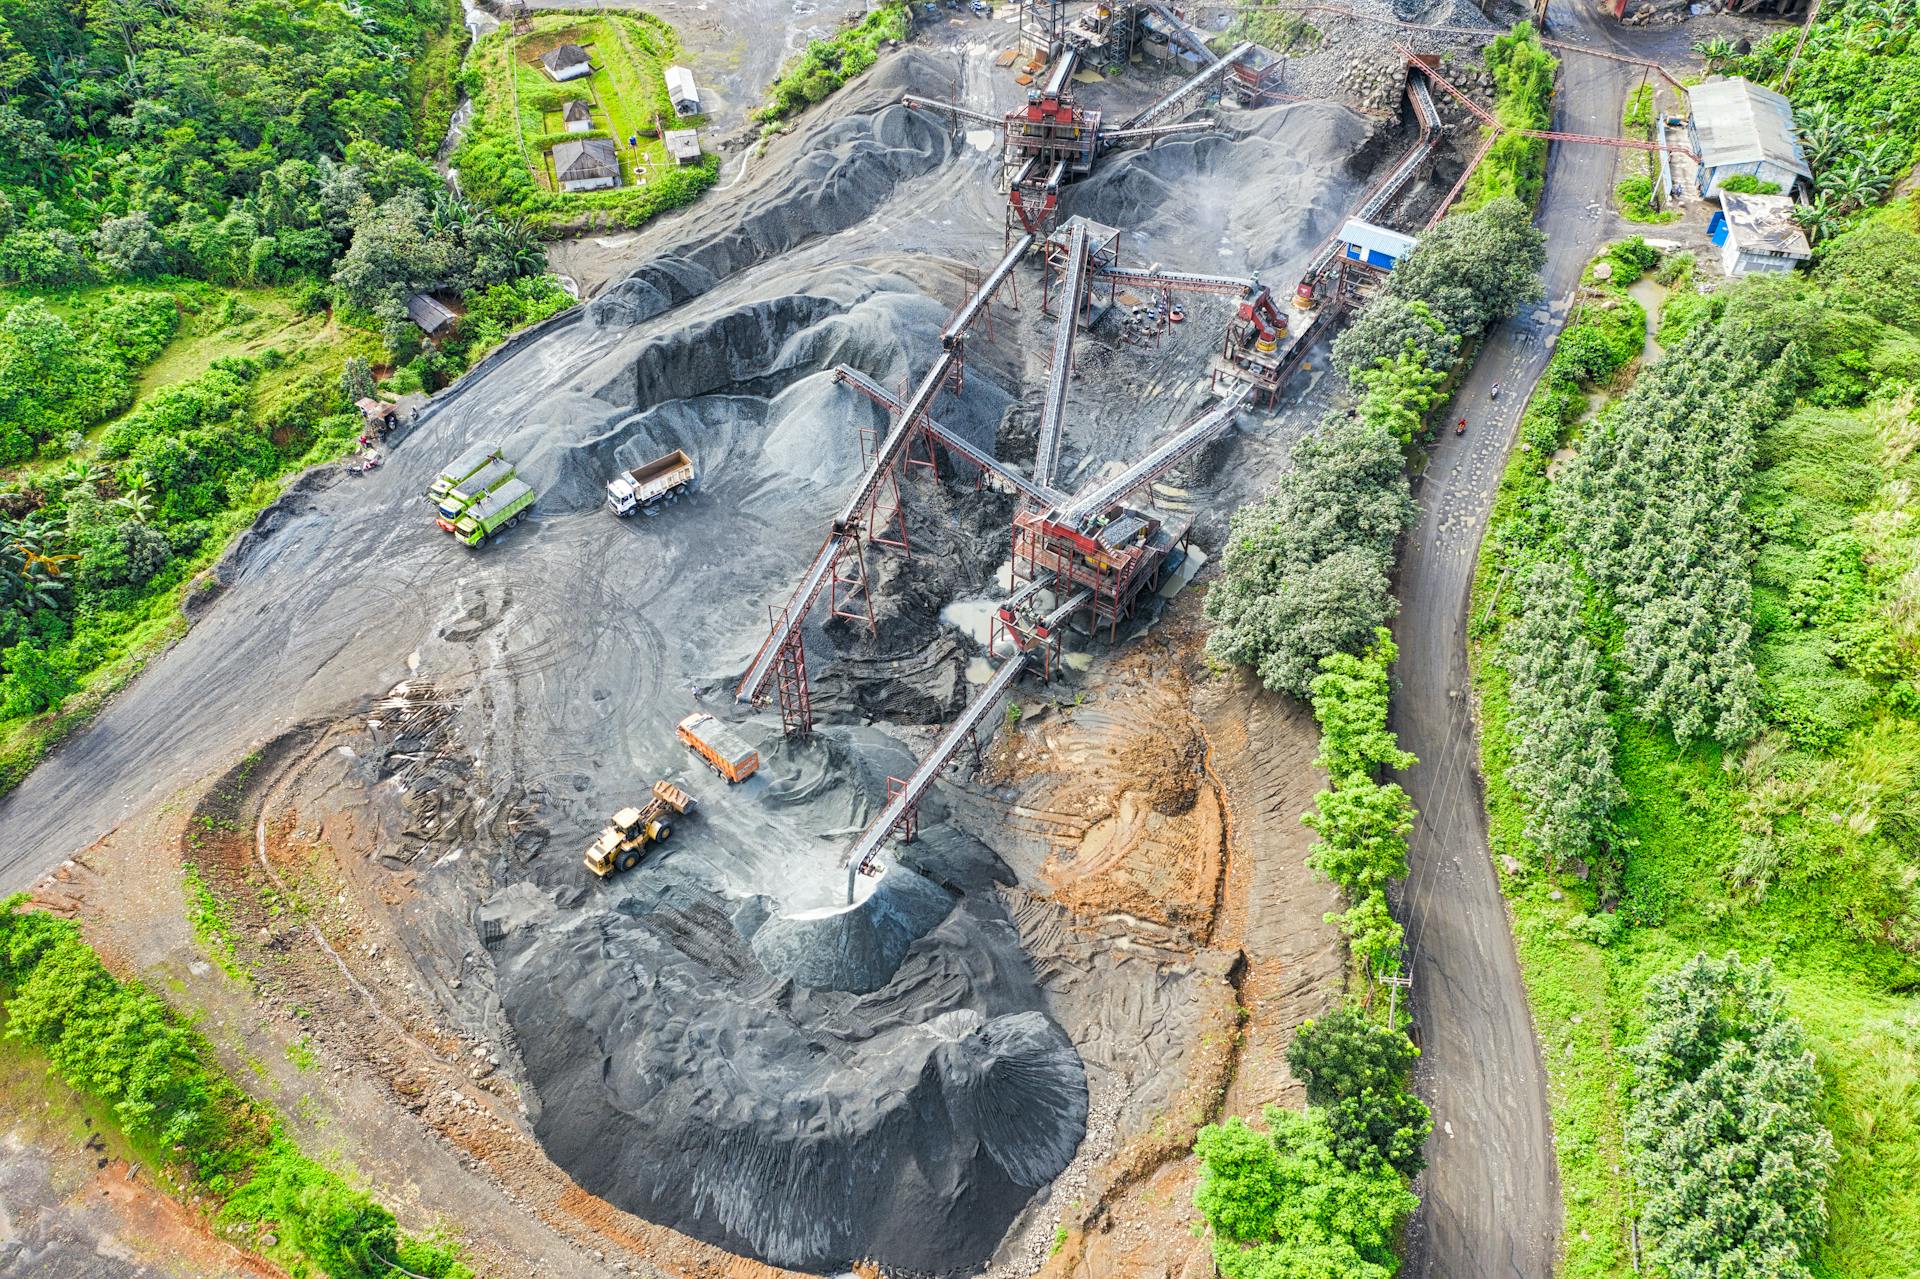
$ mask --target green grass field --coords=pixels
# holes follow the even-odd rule
[[[668,97],[663,72],[677,58],[678,42],[670,27],[648,15],[545,11],[534,19],[531,32],[516,36],[504,27],[479,41],[470,57],[476,109],[468,140],[457,157],[465,189],[502,211],[529,217],[538,225],[562,230],[591,225],[637,225],[660,211],[686,203],[713,181],[718,162],[710,155],[699,165],[679,166],[668,155],[657,129],[700,128],[705,116],[676,117]],[[559,142],[591,138],[612,139],[621,163],[622,185],[616,189],[581,192],[560,191],[550,152]],[[543,54],[564,43],[580,44],[590,54],[592,74],[565,82],[552,81],[539,60]],[[579,133],[566,132],[561,109],[571,100],[586,100],[592,112],[592,129]]]

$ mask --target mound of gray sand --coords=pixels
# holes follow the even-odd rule
[[[1364,175],[1349,172],[1350,162],[1366,142],[1373,125],[1352,110],[1330,103],[1301,103],[1225,115],[1243,138],[1220,133],[1167,139],[1150,148],[1118,153],[1103,160],[1089,179],[1068,189],[1062,206],[1155,243],[1173,265],[1197,271],[1270,271],[1295,263],[1338,226],[1364,186]]]
[[[953,138],[941,122],[897,104],[903,91],[926,86],[917,79],[932,62],[923,53],[887,59],[836,107],[841,113],[817,123],[798,139],[799,157],[784,165],[766,164],[764,177],[752,180],[721,226],[681,238],[620,283],[612,285],[587,308],[592,323],[603,326],[636,324],[713,287],[718,281],[815,236],[841,231],[862,221],[896,184],[925,175],[953,154]]]
[[[618,909],[562,910],[531,884],[514,885],[481,908],[478,926],[494,951],[500,987],[535,1095],[535,1133],[553,1158],[587,1189],[644,1217],[778,1265],[830,1271],[867,1257],[903,1273],[968,1273],[990,1254],[1022,1205],[1069,1163],[1085,1126],[1088,1093],[1078,1053],[1043,1011],[1010,923],[969,898],[959,901],[903,868],[894,868],[860,909],[797,923],[773,917],[764,898],[732,903],[663,873]],[[814,987],[777,965],[864,987],[884,967],[888,978],[864,993]],[[836,971],[818,972],[811,950],[837,952]]]

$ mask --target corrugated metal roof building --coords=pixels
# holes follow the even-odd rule
[[[693,76],[687,68],[677,65],[671,65],[665,69],[664,78],[675,113],[682,117],[698,114],[702,110],[700,94]]]
[[[1738,174],[1750,174],[1761,181],[1777,183],[1782,192],[1791,193],[1797,184],[1811,184],[1812,176],[1797,138],[1791,103],[1778,93],[1737,77],[1706,82],[1689,89],[1689,143],[1700,158],[1698,188],[1702,195],[1716,195],[1723,180]]]

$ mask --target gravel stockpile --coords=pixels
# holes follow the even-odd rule
[[[481,929],[492,934],[500,994],[518,1026],[537,1015],[544,1033],[519,1036],[526,1070],[538,1083],[537,1137],[586,1189],[646,1217],[781,1265],[829,1270],[867,1256],[908,1271],[948,1271],[984,1260],[1029,1195],[1066,1167],[1082,1135],[1088,1106],[1085,1078],[1074,1048],[1043,1010],[1007,922],[896,868],[861,907],[796,931],[762,899],[729,902],[690,885],[660,878],[613,909],[566,910],[522,884],[481,908]],[[830,951],[841,957],[839,976],[866,987],[883,971],[889,978],[865,995],[810,986],[767,970],[758,955],[812,963],[806,955]],[[872,937],[924,925],[936,909],[942,915],[901,961]]]

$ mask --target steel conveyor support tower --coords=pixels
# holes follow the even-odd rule
[[[863,543],[870,531],[871,511],[884,482],[893,482],[895,469],[916,430],[924,429],[931,405],[962,359],[966,328],[975,320],[1033,243],[1032,235],[1021,236],[963,305],[942,335],[943,349],[901,409],[897,419],[876,450],[855,489],[834,520],[827,537],[787,604],[773,613],[769,633],[734,692],[737,702],[760,702],[779,670],[800,672],[802,694],[790,698],[786,679],[781,681],[783,722],[790,732],[811,732],[810,708],[804,696],[804,662],[801,648],[806,618],[814,605],[832,583],[835,612],[845,616],[863,616],[848,610],[865,606],[866,579]],[[845,556],[853,556],[855,573],[844,575],[836,571]],[[863,618],[872,625],[870,605]],[[838,598],[844,586],[849,597]]]

